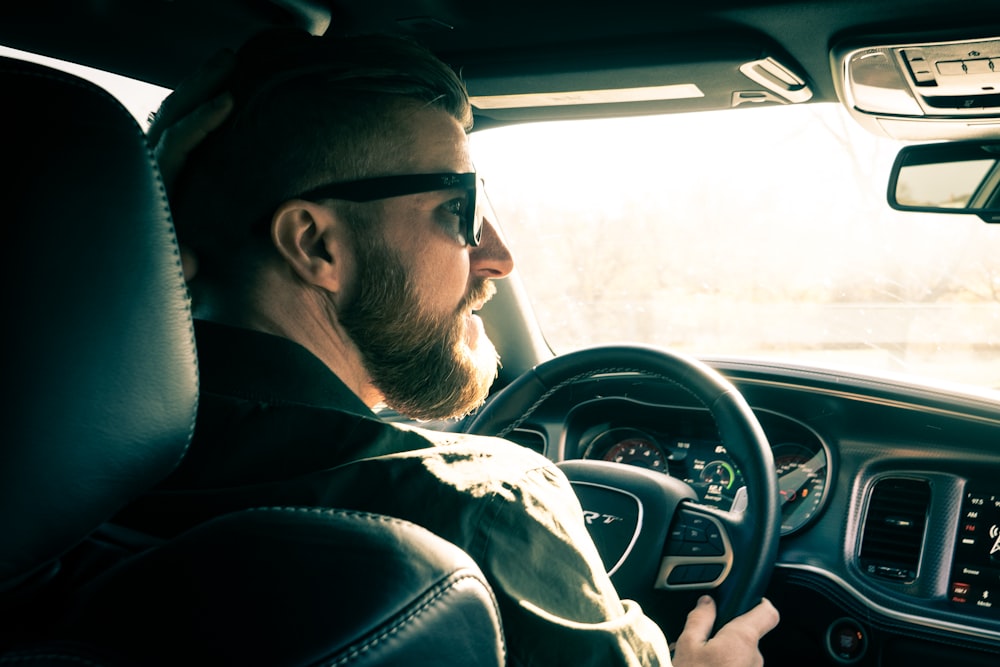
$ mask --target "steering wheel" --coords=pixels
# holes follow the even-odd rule
[[[780,530],[778,482],[769,443],[756,417],[739,391],[717,371],[697,360],[660,348],[636,345],[595,347],[560,355],[533,368],[508,385],[467,422],[463,430],[473,434],[505,436],[527,420],[548,399],[561,390],[599,375],[633,373],[674,384],[698,400],[714,418],[722,442],[742,473],[746,484],[745,502],[738,501],[729,512],[698,503],[694,490],[680,479],[632,465],[588,460],[558,462],[580,499],[588,529],[621,597],[659,606],[665,591],[677,593],[670,600],[689,599],[691,594],[712,590],[718,606],[716,628],[759,603],[773,569]]]

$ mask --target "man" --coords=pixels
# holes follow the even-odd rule
[[[198,260],[190,264],[201,375],[201,401],[194,441],[181,467],[159,489],[124,512],[122,521],[152,532],[174,533],[217,514],[263,504],[332,506],[388,514],[418,523],[466,550],[482,568],[498,597],[512,664],[655,665],[671,661],[664,634],[634,603],[619,600],[582,520],[581,509],[566,479],[551,462],[510,442],[384,423],[370,409],[381,402],[418,420],[463,416],[482,403],[496,374],[497,354],[475,314],[513,267],[510,251],[484,209],[467,142],[472,113],[462,83],[448,67],[411,42],[379,37],[325,40],[294,32],[263,35],[240,50],[233,75],[224,78],[229,95],[203,108],[191,127],[175,126],[181,150],[196,144],[170,188],[178,235]],[[760,665],[756,642],[778,622],[768,601],[710,636],[715,604],[705,596],[694,609],[677,644],[674,665]],[[170,150],[160,160],[172,176]]]

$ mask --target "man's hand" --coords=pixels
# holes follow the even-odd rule
[[[688,615],[684,629],[676,642],[673,663],[676,667],[760,667],[764,662],[758,648],[758,640],[778,624],[779,613],[767,599],[763,599],[757,606],[726,624],[711,638],[711,634],[716,615],[715,602],[708,596],[702,596],[695,607]]]
[[[224,88],[235,65],[235,55],[230,51],[220,51],[214,55],[167,97],[152,117],[147,139],[155,154],[168,195],[188,155],[208,134],[222,123],[231,111],[233,102],[232,97]]]

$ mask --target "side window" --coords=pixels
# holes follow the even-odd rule
[[[157,109],[164,98],[171,92],[169,89],[100,70],[52,58],[10,48],[0,45],[0,56],[16,58],[41,64],[74,74],[97,84],[116,97],[136,118],[143,130],[147,130],[149,114]]]

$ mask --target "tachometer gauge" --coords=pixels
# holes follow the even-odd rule
[[[644,438],[627,438],[612,446],[604,456],[604,460],[634,465],[663,472],[667,471],[665,458],[661,450],[651,440]]]
[[[781,535],[787,535],[803,527],[821,508],[825,497],[827,481],[827,459],[825,451],[821,448],[816,451],[798,443],[783,443],[772,447],[778,479],[780,497],[779,502],[781,514]]]
[[[589,448],[585,458],[599,458],[608,461],[638,466],[668,474],[667,460],[663,450],[650,436],[638,430],[622,428],[608,431],[600,435]]]

